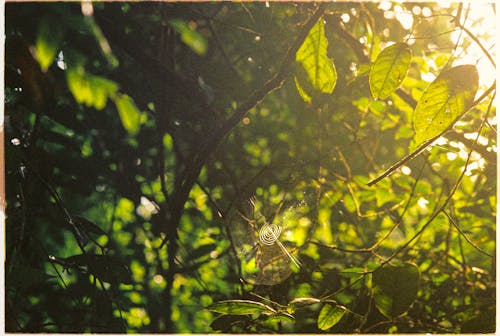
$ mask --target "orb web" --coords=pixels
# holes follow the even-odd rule
[[[300,269],[300,261],[293,255],[299,250],[295,240],[295,231],[299,225],[298,219],[304,215],[303,211],[307,204],[303,202],[296,202],[289,206],[263,204],[252,197],[249,201],[242,201],[239,206],[228,216],[228,225],[232,243],[240,263],[240,276],[248,283],[259,285],[272,285],[280,283],[287,279],[294,272]],[[261,209],[267,205],[266,211]]]
[[[266,245],[271,245],[275,244],[279,237],[281,233],[281,227],[274,224],[267,224],[266,222],[266,224],[262,226],[259,232],[259,236],[260,242]]]

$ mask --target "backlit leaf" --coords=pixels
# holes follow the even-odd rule
[[[199,55],[204,55],[207,50],[207,42],[205,38],[198,32],[197,32],[193,26],[182,20],[178,19],[173,19],[168,21],[170,25],[176,32],[180,34],[181,40],[195,52]]]
[[[407,311],[410,306],[416,298],[419,284],[420,272],[417,266],[411,263],[407,263],[401,266],[397,266],[387,265],[375,271],[372,278],[373,288],[373,295],[376,306],[381,313],[387,317],[392,318],[396,317]]]
[[[311,97],[307,94],[300,84],[298,78],[296,77],[294,77],[294,81],[298,92],[303,101],[309,103],[312,101]]]
[[[81,104],[84,104],[89,107],[93,107],[99,110],[103,109],[106,106],[108,97],[113,97],[118,89],[118,85],[114,82],[103,77],[87,74],[82,66],[77,66],[75,67],[69,67],[66,72],[68,86],[76,101]]]
[[[212,311],[224,314],[237,315],[246,315],[250,314],[259,313],[275,314],[276,312],[273,308],[262,303],[254,301],[246,300],[228,300],[215,303],[206,308]]]
[[[122,124],[129,134],[133,135],[137,134],[140,128],[141,116],[140,112],[133,101],[132,98],[125,94],[120,94],[115,97],[115,102]]]
[[[321,92],[329,94],[333,92],[337,78],[337,73],[332,59],[328,58],[327,54],[328,40],[326,39],[323,19],[320,19],[311,29],[303,43],[296,53],[296,61],[302,64],[307,73],[309,81],[312,83],[313,88]]]
[[[321,310],[318,317],[317,322],[318,328],[322,330],[328,330],[339,322],[346,312],[346,310],[344,307],[336,305],[325,304]]]
[[[93,104],[96,109],[100,110],[105,107],[107,102],[107,98],[113,96],[118,89],[118,85],[112,81],[102,77],[98,76],[90,76],[89,81],[91,87],[93,98]]]
[[[426,141],[435,137],[442,133],[455,123],[470,106],[474,100],[478,87],[478,75],[476,67],[472,65],[461,65],[442,72],[428,87],[423,94],[416,107],[414,113],[414,125],[415,135],[412,146],[415,148]]]
[[[409,67],[411,59],[411,51],[407,44],[403,43],[397,43],[384,49],[378,56],[371,68],[369,79],[370,89],[373,97],[377,99],[386,99],[393,92],[397,89],[405,77]]]
[[[39,63],[42,70],[45,71],[48,69],[53,62],[55,58],[62,39],[62,32],[61,28],[56,25],[52,24],[45,20],[43,20],[39,26],[38,33],[35,45],[37,59]]]

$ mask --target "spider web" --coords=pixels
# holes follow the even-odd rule
[[[234,211],[230,217],[229,228],[235,251],[240,263],[241,276],[246,282],[257,285],[274,285],[282,282],[300,268],[300,263],[293,254],[297,252],[297,245],[294,239],[294,231],[297,227],[299,220],[307,209],[307,203],[303,201],[285,207],[283,202],[276,206],[270,206],[271,210],[266,212],[267,216],[263,215],[261,211],[262,205],[255,197],[240,204],[239,209]]]

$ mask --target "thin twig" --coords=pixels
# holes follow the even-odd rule
[[[413,185],[411,190],[410,195],[403,211],[399,217],[399,219],[384,236],[380,239],[371,247],[369,248],[372,250],[376,249],[386,238],[390,236],[390,235],[400,224],[403,220],[404,216],[408,210],[412,199],[414,197],[417,185],[421,178],[426,162],[425,160],[424,162]]]
[[[123,318],[122,314],[122,310],[119,304],[113,300],[113,299],[105,287],[103,281],[98,278],[94,276],[97,280],[98,281],[100,286],[103,290],[104,292],[111,302],[115,304],[115,305],[118,309],[121,321],[125,330],[127,330],[127,324]]]
[[[165,200],[166,205],[168,206],[169,200],[169,195],[166,187],[165,174],[166,167],[165,166],[165,152],[164,154],[165,149],[163,143],[163,139],[160,139],[160,142],[158,147],[159,153],[159,171],[158,173],[160,181],[160,188]]]
[[[493,57],[492,56],[489,52],[488,49],[486,49],[478,38],[467,28],[461,24],[458,24],[458,27],[465,31],[468,36],[477,44],[486,56],[495,69],[496,68],[496,64]]]
[[[80,239],[82,235],[76,225],[71,215],[64,205],[61,198],[54,188],[44,179],[42,177],[31,165],[27,160],[25,163],[30,169],[34,176],[38,178],[38,179],[46,188],[55,200],[57,205],[64,214],[68,223],[71,226],[73,234],[78,245],[83,254],[86,255],[86,251]]]
[[[482,249],[471,240],[462,230],[456,222],[447,211],[443,210],[442,213],[445,214],[449,221],[457,230],[464,238],[467,242],[477,250],[483,254],[488,256],[492,258],[495,257],[491,254],[487,252]]]
[[[211,34],[214,37],[215,43],[217,47],[220,51],[223,58],[226,63],[231,71],[232,72],[233,72],[236,77],[240,79],[241,77],[238,71],[229,57],[223,46],[223,44],[220,39],[220,38],[215,30],[211,20],[208,20],[208,27]]]

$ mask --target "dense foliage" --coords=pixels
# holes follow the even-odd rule
[[[6,330],[21,332],[348,332],[434,332],[494,332],[495,317],[496,120],[495,115],[494,44],[484,26],[495,5],[482,4],[484,18],[465,4],[323,3],[82,3],[7,3],[6,8],[5,104],[6,170]]]

